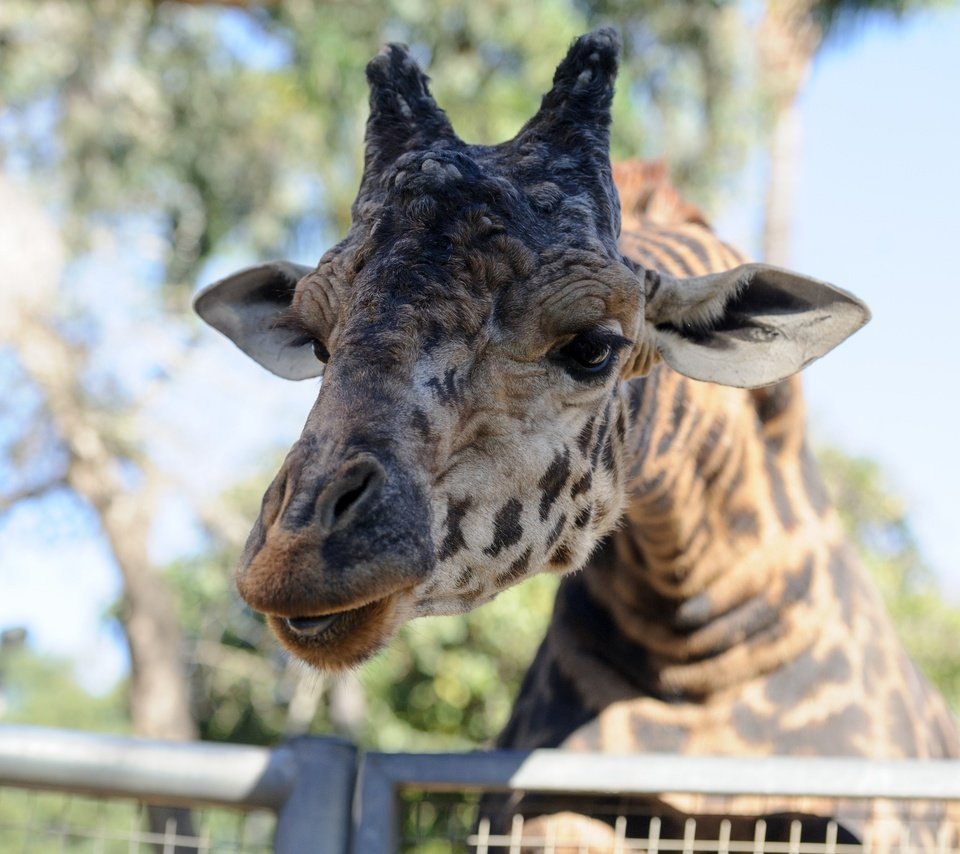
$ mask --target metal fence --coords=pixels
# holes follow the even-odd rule
[[[960,762],[783,758],[739,759],[646,754],[642,756],[585,755],[558,751],[409,754],[362,753],[344,740],[300,737],[273,749],[203,743],[182,744],[17,726],[0,726],[0,853],[17,852],[234,852],[293,854],[408,854],[533,854],[624,854],[636,851],[810,853],[960,851]]]

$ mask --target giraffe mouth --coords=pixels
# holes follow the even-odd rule
[[[303,638],[320,636],[340,620],[344,612],[324,615],[292,618],[282,618],[282,622],[291,633]]]
[[[268,615],[267,620],[271,629],[282,645],[299,658],[318,669],[327,670],[345,669],[356,666],[379,651],[394,633],[402,621],[397,615],[398,605],[405,597],[402,590],[355,607],[333,612],[295,616]]]

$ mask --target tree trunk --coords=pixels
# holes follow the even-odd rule
[[[126,481],[122,470],[127,457],[115,448],[106,434],[123,415],[91,408],[82,381],[87,352],[67,342],[54,331],[42,305],[16,301],[4,308],[8,322],[2,331],[14,348],[20,364],[44,397],[46,417],[69,457],[62,481],[93,508],[123,579],[123,607],[121,617],[131,658],[130,711],[134,732],[145,737],[184,740],[196,738],[197,730],[192,714],[179,621],[169,589],[148,560],[147,545],[151,520],[155,509],[159,475],[144,462],[139,463],[142,486],[133,489]],[[16,205],[1,205],[0,228],[16,226],[6,219],[43,216],[23,194],[8,187],[0,175],[0,199],[14,198]],[[151,825],[161,831],[170,818],[177,818],[179,835],[193,835],[189,810],[151,812]],[[60,270],[50,270],[49,280],[33,284],[44,292],[55,295]],[[54,242],[39,257],[59,251],[56,232],[50,228],[46,240]],[[196,850],[174,847],[175,851]]]
[[[93,507],[123,580],[123,603],[121,618],[131,660],[129,703],[134,733],[144,737],[177,740],[195,739],[198,733],[192,714],[179,622],[170,591],[148,560],[147,545],[154,504],[156,476],[148,469],[143,472],[144,486],[134,491],[124,485],[119,462],[94,425],[91,412],[84,407],[76,354],[40,320],[30,319],[21,325],[25,335],[18,350],[21,362],[46,395],[47,409],[56,431],[70,453],[65,483]],[[195,836],[190,810],[150,806],[147,814],[151,832],[163,834],[173,829],[178,837]],[[189,854],[196,847],[173,845],[172,854]],[[159,845],[158,850],[170,851],[172,847]]]
[[[768,150],[768,172],[765,198],[762,243],[763,258],[766,262],[785,267],[791,264],[791,241],[796,194],[797,173],[799,169],[802,130],[797,101],[793,99],[784,105],[775,117]]]
[[[813,58],[822,41],[822,31],[812,17],[813,0],[768,0],[763,18],[758,29],[758,65],[761,89],[771,111],[772,127],[768,149],[768,171],[764,213],[762,252],[767,262],[783,266],[790,264],[790,246],[795,199],[796,176],[799,169],[801,128],[797,97],[809,75]]]

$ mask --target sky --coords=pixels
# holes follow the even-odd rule
[[[960,12],[931,14],[900,27],[871,27],[865,36],[827,50],[800,102],[805,132],[792,263],[796,268],[851,290],[870,304],[874,318],[866,328],[807,372],[810,420],[816,436],[881,462],[907,503],[925,555],[953,598],[960,598],[960,447],[960,358],[954,349],[960,317],[960,280],[955,243],[960,222],[960,97]]]
[[[824,49],[802,97],[803,146],[791,267],[852,291],[869,303],[875,317],[867,327],[807,371],[806,384],[814,439],[878,460],[908,504],[922,550],[950,595],[960,600],[960,478],[958,382],[954,374],[960,293],[953,268],[960,180],[957,145],[960,134],[960,13],[924,14],[902,25],[876,24]],[[62,495],[40,517],[25,507],[9,515],[0,526],[0,627],[26,625],[34,648],[74,658],[84,685],[104,691],[126,670],[126,656],[119,633],[103,616],[119,593],[119,580],[106,552],[82,524],[82,510]],[[189,382],[156,399],[143,417],[152,421],[152,451],[176,473],[180,486],[214,500],[230,475],[254,475],[267,457],[295,438],[316,391],[316,383],[289,384],[268,376],[211,331],[202,340]],[[723,237],[751,249],[762,188],[757,174],[747,176],[742,197],[716,219]],[[160,515],[152,548],[155,560],[169,560],[195,543],[174,490]],[[262,412],[270,412],[275,429],[264,433],[262,418],[242,416],[237,404],[254,396]],[[230,441],[210,441],[223,418],[231,424]]]

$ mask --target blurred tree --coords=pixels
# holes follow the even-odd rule
[[[848,456],[836,449],[823,449],[818,456],[829,489],[833,496],[845,526],[861,558],[872,573],[910,655],[947,699],[954,711],[960,714],[960,649],[954,641],[960,634],[960,606],[945,600],[934,576],[919,550],[904,502],[890,486],[882,469],[872,460]]]
[[[154,573],[147,554],[147,542],[160,476],[124,433],[127,421],[113,405],[95,398],[88,377],[90,355],[75,327],[57,325],[64,320],[44,299],[56,304],[63,255],[56,230],[32,199],[0,176],[0,230],[18,249],[0,254],[0,280],[10,286],[0,344],[8,345],[12,393],[8,398],[25,418],[4,449],[9,476],[0,495],[0,512],[26,500],[37,500],[55,490],[69,490],[93,510],[103,536],[123,577],[124,591],[120,612],[131,657],[130,710],[135,731],[145,736],[190,739],[195,733],[183,671],[179,628],[169,591]],[[35,398],[33,406],[15,403],[18,394]]]
[[[624,35],[624,55],[615,102],[612,145],[614,156],[669,157],[672,174],[681,188],[699,203],[709,203],[732,178],[758,133],[742,48],[747,35],[735,0],[687,0],[669,5],[653,0],[544,0],[523,4],[502,0],[479,4],[455,0],[417,0],[399,5],[376,0],[364,0],[339,8],[339,27],[333,27],[324,4],[279,3],[257,13],[278,37],[292,45],[295,71],[317,119],[323,110],[333,110],[342,120],[326,123],[322,162],[318,163],[331,208],[340,212],[339,231],[347,227],[349,206],[359,179],[366,83],[358,69],[358,57],[370,57],[387,40],[407,42],[430,72],[432,89],[460,135],[469,142],[496,143],[511,137],[538,107],[540,95],[548,89],[556,63],[576,35],[603,24],[615,24]]]
[[[500,595],[492,602],[462,617],[431,618],[408,625],[385,653],[365,667],[360,677],[367,694],[367,713],[354,735],[361,743],[389,750],[462,749],[489,744],[505,724],[523,677],[545,633],[553,605],[558,579],[542,574]]]
[[[616,22],[626,35],[626,57],[616,107],[614,148],[623,156],[667,154],[684,188],[701,201],[737,168],[748,141],[750,106],[739,57],[743,33],[733,1],[687,0],[681,4],[553,1],[519,4],[498,0],[480,5],[459,0],[389,4],[379,0],[334,5],[294,2],[249,5],[248,11],[114,0],[78,4],[49,0],[40,4],[8,0],[0,17],[4,118],[0,141],[22,168],[56,186],[69,248],[74,252],[90,245],[92,221],[110,226],[132,214],[143,216],[162,238],[163,282],[191,285],[209,254],[240,246],[252,258],[288,249],[291,233],[311,256],[344,229],[359,176],[367,90],[362,67],[385,40],[408,41],[430,68],[436,93],[465,139],[493,143],[509,137],[534,112],[558,58],[575,35],[602,22]]]
[[[13,245],[0,255],[0,280],[9,288],[0,344],[9,347],[14,401],[18,393],[37,398],[24,423],[14,430],[3,467],[13,469],[11,480],[0,493],[0,513],[25,501],[40,500],[53,490],[68,490],[92,510],[124,582],[120,616],[132,663],[127,701],[134,732],[149,737],[185,740],[196,736],[184,671],[181,636],[170,591],[154,571],[146,550],[161,476],[124,433],[129,420],[107,400],[91,406],[93,388],[88,377],[90,353],[69,323],[43,299],[56,303],[63,256],[59,235],[29,195],[18,190],[0,173],[0,232]],[[193,832],[189,811],[150,806],[147,813],[152,830],[162,829],[171,817],[187,835]],[[31,708],[37,723],[54,721],[70,688],[61,682],[65,695]],[[82,723],[79,714],[69,721],[72,726]]]
[[[799,164],[800,126],[797,98],[810,73],[816,54],[831,38],[848,34],[868,20],[884,16],[900,19],[920,9],[946,5],[956,0],[767,0],[757,32],[759,86],[767,105],[771,127],[768,145],[768,171],[761,253],[767,262],[784,266],[790,263],[790,232],[795,199],[794,186]]]
[[[103,696],[93,695],[80,685],[73,676],[73,663],[64,659],[37,653],[26,647],[0,655],[0,722],[26,724],[37,726],[68,727],[99,732],[126,733],[130,726],[124,698],[125,685],[121,684]]]

